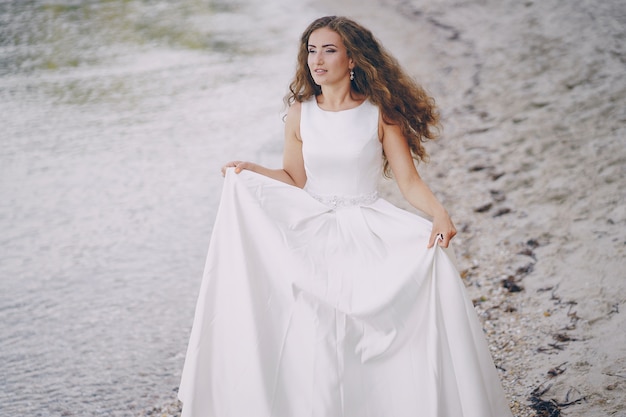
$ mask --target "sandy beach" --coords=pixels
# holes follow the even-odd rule
[[[515,2],[511,0],[458,2],[443,0],[425,5],[416,0],[355,1],[333,2],[326,0],[314,6],[323,14],[348,15],[370,28],[439,102],[444,127],[440,141],[428,144],[431,162],[420,166],[420,171],[454,217],[459,233],[454,242],[461,274],[482,321],[514,415],[519,416],[626,416],[626,147],[626,8],[619,0],[566,2],[556,0]],[[141,415],[178,415],[180,404],[175,403],[143,411]],[[382,184],[386,198],[405,208],[393,182]]]

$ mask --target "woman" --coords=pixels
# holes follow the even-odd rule
[[[222,167],[225,183],[211,242],[179,392],[185,417],[298,417],[302,416],[391,417],[499,417],[511,416],[479,323],[447,248],[456,231],[449,215],[417,173],[413,161],[427,158],[421,142],[433,139],[438,119],[432,99],[402,71],[398,63],[383,49],[368,30],[344,17],[317,18],[302,35],[296,75],[286,100],[289,107],[286,118],[283,169],[269,169],[250,162],[234,161]],[[432,222],[393,206],[377,196],[376,187],[382,172],[394,176],[406,200],[432,217]]]

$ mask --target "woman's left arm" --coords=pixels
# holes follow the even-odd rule
[[[414,163],[409,146],[399,126],[385,123],[381,117],[381,139],[386,157],[403,196],[411,205],[429,215],[433,217],[433,226],[429,240],[428,248],[432,247],[437,242],[437,235],[441,234],[443,238],[440,245],[447,248],[450,241],[456,234],[456,229],[447,211],[419,175]]]

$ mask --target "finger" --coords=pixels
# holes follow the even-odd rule
[[[226,172],[228,168],[236,168],[237,164],[241,163],[239,162],[241,161],[229,161],[221,167],[222,176],[225,176]]]
[[[230,163],[228,163],[221,167],[221,173],[223,177],[225,176],[228,168],[232,167],[232,163],[228,162]]]
[[[439,241],[439,245],[445,248],[448,248],[451,241],[455,234],[456,233],[452,232],[446,237],[445,235],[441,234],[441,238]]]

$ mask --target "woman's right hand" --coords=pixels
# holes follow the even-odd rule
[[[254,171],[255,164],[251,162],[241,161],[231,161],[222,166],[221,170],[222,176],[225,176],[226,170],[229,168],[235,168],[235,173],[238,174],[243,170],[247,170]]]

